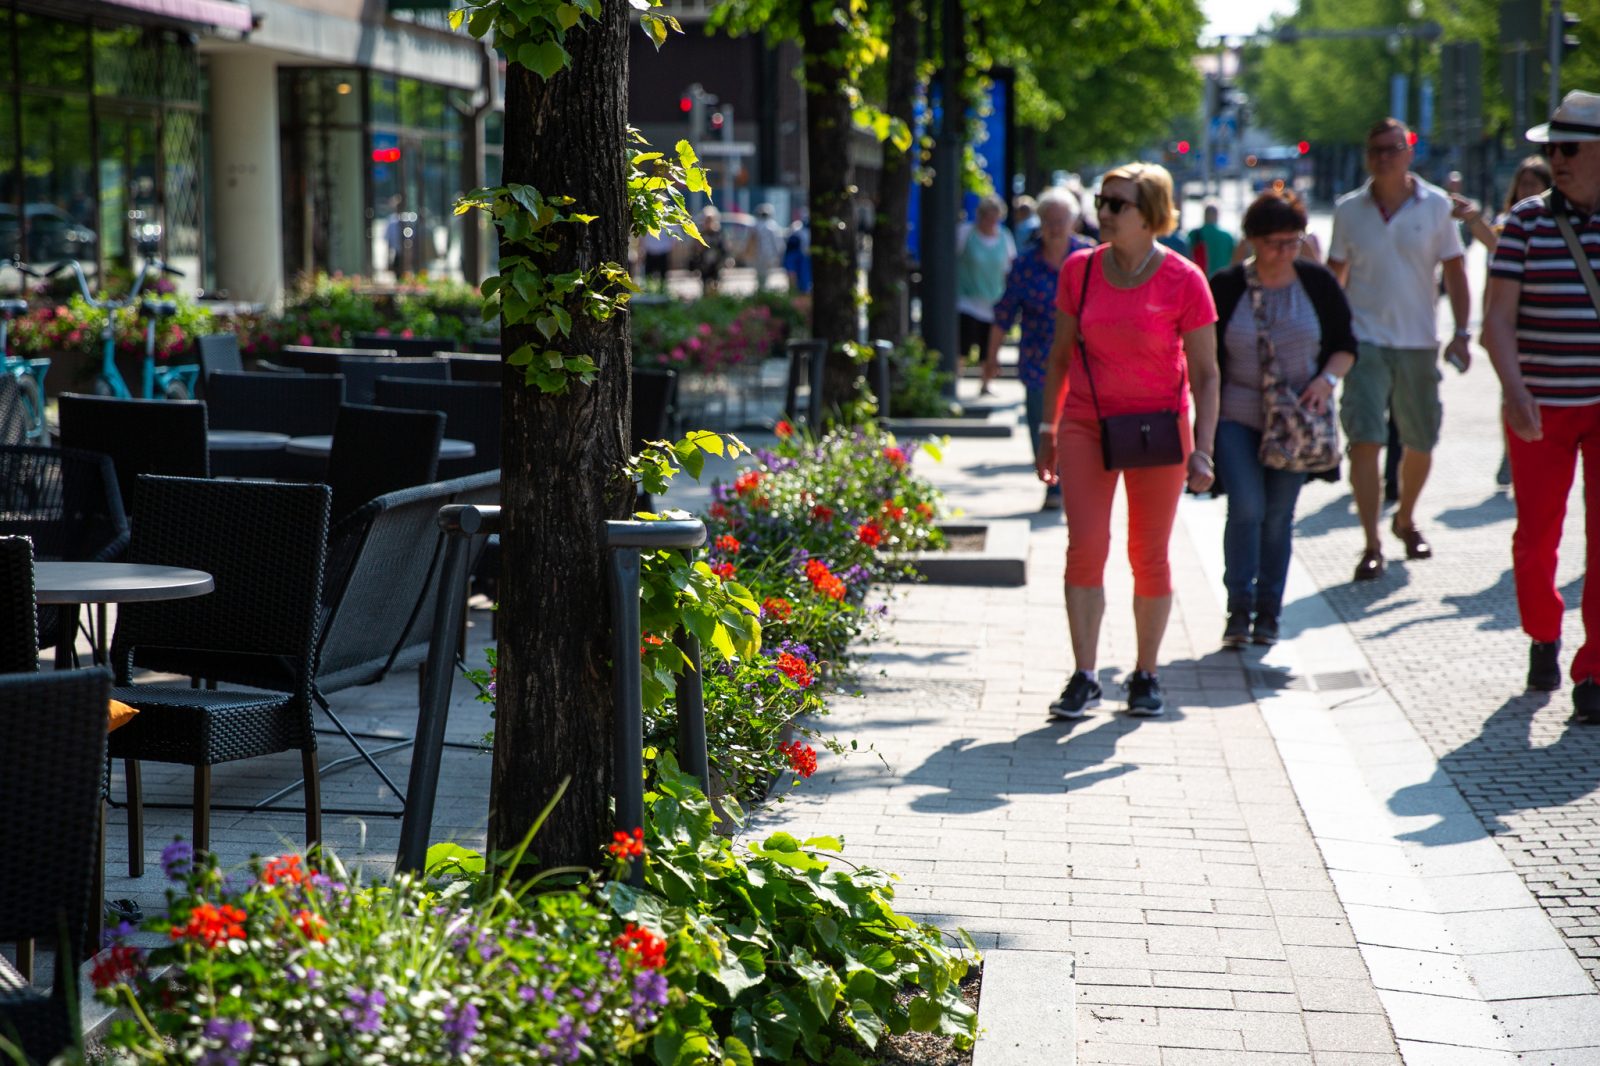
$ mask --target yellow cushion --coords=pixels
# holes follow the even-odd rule
[[[109,720],[108,731],[114,731],[127,723],[140,713],[138,709],[119,701],[112,699],[109,703]]]

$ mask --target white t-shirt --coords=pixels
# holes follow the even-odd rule
[[[1464,255],[1448,196],[1443,190],[1413,175],[1414,191],[1394,215],[1386,220],[1371,192],[1371,181],[1337,199],[1328,258],[1348,264],[1346,295],[1352,310],[1354,333],[1359,340],[1388,347],[1437,348],[1436,307],[1438,295],[1436,271],[1439,264]]]

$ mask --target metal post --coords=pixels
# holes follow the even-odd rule
[[[923,278],[921,298],[921,332],[928,346],[941,355],[941,369],[950,376],[944,392],[953,400],[961,368],[957,324],[956,229],[962,201],[961,164],[965,117],[958,104],[960,72],[966,60],[962,38],[962,16],[960,0],[943,0],[940,31],[943,43],[942,69],[940,74],[941,118],[932,155],[933,181],[925,195],[920,259]]]
[[[820,436],[823,428],[823,409],[824,379],[827,357],[827,348],[826,341],[812,341],[809,369],[810,395],[809,394],[807,423],[812,434]]]
[[[1561,69],[1564,52],[1564,43],[1565,29],[1563,7],[1563,0],[1550,0],[1549,10],[1548,59],[1549,89],[1547,112],[1552,113],[1561,101]]]
[[[891,369],[890,362],[894,347],[893,343],[887,340],[877,340],[873,342],[874,349],[872,386],[877,395],[878,417],[883,420],[891,417],[890,402],[891,380]]]
[[[801,418],[798,408],[798,397],[800,385],[804,382],[811,388],[812,394],[805,420],[814,424],[821,401],[819,379],[825,351],[825,342],[814,340],[791,340],[785,345],[790,361],[783,412],[786,417]]]
[[[676,690],[676,699],[678,719],[678,757],[681,769],[699,779],[702,791],[709,797],[711,793],[706,733],[701,652],[698,638],[686,630],[678,632],[676,642],[689,663],[679,678]]]
[[[610,552],[611,600],[613,613],[615,810],[618,830],[628,833],[643,824],[643,720],[640,657],[641,630],[639,602],[642,550],[689,549],[705,543],[705,525],[697,520],[669,521],[606,521],[606,541]],[[628,882],[642,886],[643,868],[636,858],[633,862]]]
[[[441,508],[437,520],[446,535],[427,659],[424,669],[422,693],[396,863],[396,872],[423,871],[429,840],[456,660],[459,652],[460,622],[466,594],[466,565],[471,536],[496,534],[501,526],[499,506],[451,505]]]

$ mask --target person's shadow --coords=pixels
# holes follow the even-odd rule
[[[1477,839],[1485,830],[1493,836],[1516,831],[1501,819],[1520,811],[1568,806],[1593,794],[1600,785],[1600,729],[1570,720],[1553,744],[1536,745],[1531,728],[1537,711],[1551,702],[1551,693],[1529,693],[1508,699],[1486,720],[1479,735],[1441,758],[1436,772],[1428,781],[1398,789],[1387,803],[1392,813],[1403,817],[1436,816],[1439,820],[1430,826],[1400,835],[1397,839],[1433,846],[1451,845]],[[1452,799],[1457,789],[1471,811],[1459,809]]]

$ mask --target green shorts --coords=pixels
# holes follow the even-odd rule
[[[1416,452],[1432,452],[1438,441],[1443,414],[1438,385],[1442,379],[1436,349],[1394,348],[1361,342],[1358,346],[1358,360],[1345,377],[1340,404],[1340,421],[1349,444],[1384,444],[1388,438],[1388,415],[1391,410],[1403,446]]]

